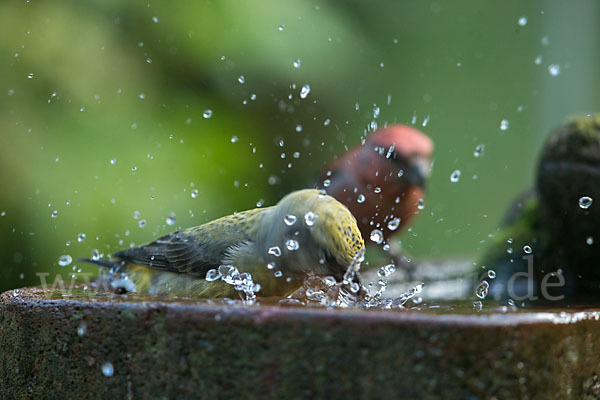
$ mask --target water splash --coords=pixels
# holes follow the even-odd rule
[[[245,272],[241,274],[236,267],[229,265],[222,265],[217,269],[212,269],[208,271],[205,279],[210,282],[220,280],[228,284],[233,286],[236,291],[240,292],[240,296],[245,304],[252,305],[256,300],[256,294],[260,291],[261,287],[260,284],[253,282],[252,274]]]

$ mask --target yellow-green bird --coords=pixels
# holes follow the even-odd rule
[[[260,284],[259,296],[282,296],[290,293],[302,285],[304,278],[310,273],[320,276],[333,276],[336,280],[341,281],[347,269],[364,246],[364,242],[354,217],[344,205],[319,190],[307,189],[290,193],[272,207],[254,209],[223,217],[200,226],[189,228],[166,235],[149,244],[115,253],[110,260],[84,260],[110,269],[107,280],[115,290],[152,294],[168,294],[177,296],[210,298],[221,297],[237,297],[236,290],[252,294]]]

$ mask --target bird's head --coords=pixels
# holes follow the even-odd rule
[[[598,232],[600,217],[600,201],[600,114],[579,116],[571,119],[554,130],[548,139],[541,156],[537,174],[537,189],[540,199],[539,204],[541,221],[545,230],[550,233],[549,237],[553,238],[555,247],[570,249],[579,256],[596,250],[598,246],[589,244],[590,237],[599,241]]]
[[[329,195],[318,194],[317,198],[313,205],[314,214],[317,216],[311,233],[316,242],[320,245],[329,261],[334,262],[345,268],[349,265],[356,256],[364,247],[364,242],[355,218],[350,212],[347,207]]]
[[[332,275],[339,280],[358,253],[364,248],[364,241],[358,228],[356,220],[347,207],[332,197],[319,190],[307,189],[293,192],[284,197],[273,209],[272,213],[270,235],[268,243],[283,242],[283,251],[278,260],[288,266],[288,271],[305,274],[310,272],[322,276]],[[286,244],[290,240],[295,241],[291,247]]]
[[[366,145],[370,148],[375,149],[381,155],[389,159],[393,167],[393,173],[410,185],[424,188],[430,173],[430,157],[433,151],[433,142],[428,136],[416,129],[405,125],[390,125],[371,134],[367,139]]]

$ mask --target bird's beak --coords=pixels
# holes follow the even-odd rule
[[[407,170],[404,175],[404,177],[410,185],[425,188],[427,179],[430,174],[429,160],[425,157],[421,157],[417,156],[412,159]]]

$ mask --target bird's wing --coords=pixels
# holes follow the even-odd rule
[[[269,208],[251,210],[224,217],[200,226],[186,229],[169,234],[160,238],[149,244],[135,248],[123,250],[112,255],[114,257],[128,264],[140,265],[171,272],[184,273],[204,277],[207,271],[222,264],[225,257],[230,249],[240,245],[254,240],[254,230],[258,221]]]

